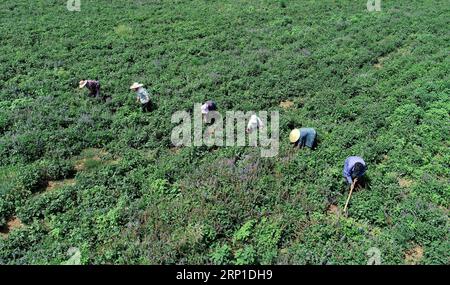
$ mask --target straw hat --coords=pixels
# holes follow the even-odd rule
[[[79,83],[79,88],[81,88],[85,87],[86,83],[87,85],[87,80],[81,80]]]
[[[135,83],[134,82],[130,88],[131,89],[136,89],[143,86],[143,84],[140,84],[136,82]]]
[[[298,129],[293,129],[290,134],[289,137],[290,142],[293,143],[297,142],[299,140],[300,136],[300,130]]]

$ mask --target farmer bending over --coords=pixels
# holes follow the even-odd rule
[[[366,165],[364,161],[361,157],[355,156],[349,156],[345,161],[344,165],[343,174],[348,184],[350,185],[357,182],[365,173],[366,169]]]
[[[315,129],[311,128],[301,128],[299,129],[293,129],[290,134],[289,137],[290,142],[294,144],[294,147],[302,148],[306,146],[312,149],[316,147],[317,142],[316,141],[317,137],[317,133]]]
[[[203,118],[203,120],[206,124],[207,120],[207,117],[209,112],[212,111],[216,111],[217,109],[216,103],[213,101],[209,100],[201,106],[201,111]]]
[[[140,84],[136,82],[129,88],[137,93],[136,101],[141,103],[142,109],[142,110],[144,113],[150,111],[150,98],[148,93],[146,89],[144,87],[143,89],[143,84]]]
[[[100,94],[100,85],[99,81],[93,80],[81,80],[79,83],[79,88],[81,89],[85,87],[89,90],[90,93],[89,94],[90,97],[98,97]]]
[[[247,133],[251,133],[256,130],[263,127],[264,126],[262,121],[258,116],[254,115],[252,115],[248,123],[246,130]]]

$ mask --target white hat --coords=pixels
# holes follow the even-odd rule
[[[135,89],[143,86],[143,84],[140,84],[136,82],[135,83],[134,82],[130,88],[131,89]]]
[[[79,83],[79,88],[81,88],[85,87],[86,83],[87,85],[87,80],[81,80]]]

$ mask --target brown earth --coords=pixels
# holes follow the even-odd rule
[[[171,152],[176,154],[180,152],[179,151],[182,149],[179,147],[171,147],[170,150]]]
[[[83,171],[86,167],[86,162],[90,160],[99,161],[103,160],[103,158],[109,154],[108,152],[102,149],[98,148],[88,148],[90,149],[85,149],[80,156],[80,159],[76,160],[75,165],[74,167],[76,171]],[[119,158],[105,161],[105,164],[116,164],[118,163],[120,159]]]
[[[400,187],[403,188],[408,188],[412,185],[413,181],[405,178],[399,178],[398,181]]]
[[[12,219],[8,221],[6,226],[1,228],[0,229],[0,236],[6,238],[12,230],[19,228],[24,226],[21,221],[17,217],[13,217]]]
[[[328,206],[327,212],[328,214],[339,215],[339,207],[336,205],[332,204]]]
[[[288,101],[284,101],[280,102],[280,107],[284,108],[282,109],[287,109],[292,107],[294,104],[294,102],[287,100]]]
[[[405,252],[405,263],[409,265],[415,265],[419,264],[419,263],[423,257],[424,251],[422,247],[420,246],[415,246],[415,247]]]
[[[47,186],[45,190],[46,192],[49,191],[53,191],[64,186],[69,185],[73,185],[76,183],[75,179],[71,178],[72,179],[67,179],[56,181],[49,181]]]

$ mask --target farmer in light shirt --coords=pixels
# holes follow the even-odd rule
[[[136,101],[141,103],[142,109],[142,110],[144,113],[150,111],[150,98],[148,93],[146,89],[144,87],[143,89],[143,84],[140,84],[136,82],[129,88],[137,93]]]
[[[346,159],[344,164],[343,175],[349,185],[352,184],[362,177],[365,173],[366,169],[366,164],[362,158],[357,156],[351,156]]]
[[[215,102],[210,100],[206,102],[201,106],[201,111],[203,118],[203,119],[206,124],[207,120],[207,117],[209,112],[211,111],[215,111],[217,110],[217,106]]]
[[[317,140],[316,142],[317,137],[317,133],[315,129],[311,128],[299,128],[301,129],[296,129],[292,130],[289,136],[290,142],[294,144],[295,147],[302,148],[306,146],[312,149],[316,148]]]
[[[100,85],[99,81],[93,80],[81,80],[79,83],[79,88],[81,89],[85,87],[89,90],[89,96],[92,97],[98,97],[100,94]]]
[[[264,126],[262,121],[258,116],[254,115],[252,115],[248,123],[246,130],[247,133],[251,133],[256,130],[263,127]]]

